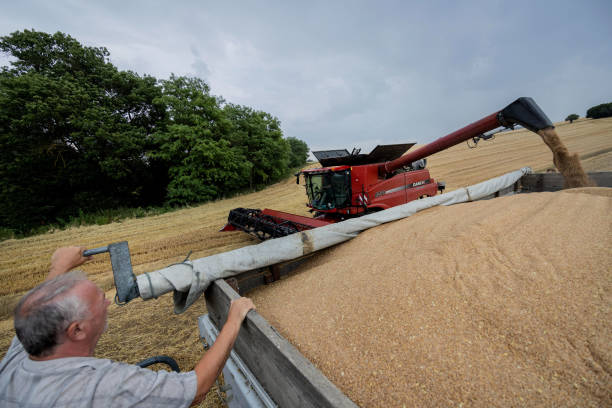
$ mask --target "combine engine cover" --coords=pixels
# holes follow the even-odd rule
[[[361,165],[380,163],[393,160],[400,157],[416,143],[405,143],[403,144],[381,145],[376,146],[369,154],[360,154],[360,149],[353,149],[353,153],[349,153],[346,149],[340,150],[314,151],[312,153],[323,167],[328,167],[344,165],[354,166]]]

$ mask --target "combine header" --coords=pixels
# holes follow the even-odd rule
[[[513,129],[517,124],[535,132],[554,126],[532,98],[521,97],[503,109],[465,127],[438,139],[408,154],[404,155],[415,143],[377,146],[370,154],[360,154],[358,149],[350,153],[346,150],[317,151],[313,153],[323,167],[303,170],[296,175],[298,184],[300,175],[304,176],[308,202],[313,218],[296,215],[268,209],[261,210],[255,209],[237,208],[230,211],[227,224],[221,231],[242,230],[263,240],[283,236],[389,208],[442,192],[445,187],[444,183],[434,181],[426,167],[426,157],[471,139],[474,143],[491,138],[493,134],[508,128]]]

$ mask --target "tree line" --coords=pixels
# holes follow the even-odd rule
[[[607,117],[612,117],[612,102],[610,103],[605,103],[597,105],[592,107],[587,110],[586,117],[595,119]]]
[[[69,218],[80,213],[118,207],[179,206],[220,198],[245,189],[257,189],[286,177],[292,169],[306,163],[308,148],[305,142],[292,137],[284,138],[278,119],[269,113],[230,103],[210,93],[209,85],[199,78],[176,76],[161,80],[129,71],[121,71],[111,63],[107,48],[84,46],[70,36],[60,32],[52,34],[25,29],[0,38],[0,50],[11,57],[10,67],[2,67],[0,77],[0,227],[22,233],[43,224]]]
[[[604,103],[592,107],[587,110],[586,114],[586,118],[598,119],[612,116],[612,103]],[[565,119],[565,121],[569,121],[571,124],[575,120],[579,119],[581,117],[577,114],[574,113],[569,115]]]

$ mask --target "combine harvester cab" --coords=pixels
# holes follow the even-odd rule
[[[553,127],[552,123],[531,97],[521,97],[503,109],[418,149],[405,154],[415,143],[380,145],[368,154],[361,154],[356,148],[350,154],[346,149],[312,152],[323,167],[303,170],[296,175],[299,184],[299,176],[303,174],[309,209],[313,218],[267,209],[236,208],[230,211],[227,224],[221,231],[242,230],[262,240],[280,237],[390,208],[423,198],[433,196],[445,189],[445,183],[434,181],[426,167],[426,157],[468,140],[472,139],[474,143],[491,138],[494,133],[519,125],[535,132]]]

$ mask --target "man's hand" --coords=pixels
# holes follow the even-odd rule
[[[55,277],[65,273],[81,265],[92,258],[92,256],[86,257],[82,255],[86,248],[81,246],[72,246],[59,248],[53,253],[51,259],[51,266],[47,280],[53,279]]]
[[[231,301],[227,322],[237,323],[239,327],[250,310],[255,310],[255,307],[251,299],[244,297],[239,298]]]

